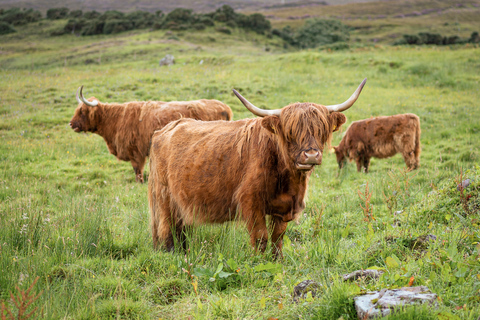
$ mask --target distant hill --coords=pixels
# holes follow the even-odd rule
[[[367,2],[372,0],[202,0],[118,0],[17,0],[0,0],[0,8],[7,8],[16,7],[37,9],[44,13],[50,8],[61,7],[66,7],[70,9],[93,10],[99,11],[114,10],[129,12],[127,11],[141,10],[154,12],[160,10],[167,12],[179,7],[192,9],[198,12],[210,12],[225,4],[229,5],[239,11],[255,11],[261,9],[290,7],[317,5],[335,5],[359,2]]]

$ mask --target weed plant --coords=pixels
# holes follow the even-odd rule
[[[470,47],[415,48],[387,47],[351,49],[339,52],[315,51],[285,52],[281,44],[255,33],[234,30],[230,36],[210,30],[174,34],[179,40],[169,40],[165,31],[131,32],[113,36],[76,37],[70,34],[58,37],[44,36],[63,23],[52,21],[18,27],[18,33],[1,36],[0,75],[0,298],[10,310],[14,310],[10,294],[28,288],[38,276],[33,292],[43,292],[29,307],[46,319],[262,319],[356,319],[352,296],[366,291],[412,285],[427,285],[438,297],[438,309],[424,307],[399,311],[389,319],[477,319],[480,315],[480,166],[479,49]],[[235,119],[253,117],[230,92],[233,87],[261,108],[278,108],[299,100],[333,105],[346,100],[365,76],[369,80],[357,103],[345,113],[349,121],[334,137],[332,144],[337,145],[350,122],[375,116],[412,112],[421,117],[422,147],[420,169],[408,173],[400,155],[385,160],[373,159],[369,174],[359,173],[351,162],[339,171],[334,155],[326,147],[322,165],[313,172],[304,216],[289,225],[285,237],[283,260],[273,262],[270,253],[258,254],[249,246],[247,231],[241,223],[197,227],[188,234],[189,249],[183,254],[152,250],[146,185],[135,184],[130,164],[118,161],[109,153],[101,136],[75,133],[67,126],[77,104],[74,91],[83,84],[86,97],[94,96],[101,101],[219,99],[232,107]],[[340,276],[356,269],[379,268],[386,271],[378,280],[343,283]],[[317,295],[295,303],[292,298],[293,286],[310,278],[322,285]],[[175,55],[176,65],[159,68],[158,61],[168,53]],[[457,185],[468,178],[472,182],[460,190]]]

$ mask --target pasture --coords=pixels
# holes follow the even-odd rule
[[[35,317],[51,319],[356,319],[352,298],[361,292],[409,284],[426,285],[439,296],[437,310],[424,307],[402,311],[389,319],[477,319],[480,315],[480,106],[480,49],[467,45],[448,47],[405,47],[373,46],[338,52],[318,51],[284,51],[277,40],[238,30],[230,36],[210,30],[182,33],[137,31],[113,36],[76,37],[69,35],[53,38],[46,35],[65,21],[29,24],[16,34],[1,36],[0,58],[0,300],[16,311],[9,297],[17,285],[24,290],[39,276],[32,292],[42,293],[28,310],[38,307]],[[325,151],[323,163],[312,175],[304,217],[289,224],[286,234],[283,260],[273,261],[268,250],[265,255],[256,254],[249,245],[248,234],[241,223],[198,227],[189,237],[187,254],[154,251],[150,234],[146,184],[136,184],[130,163],[117,161],[98,135],[73,133],[68,124],[76,107],[75,91],[83,84],[85,97],[94,96],[103,102],[123,102],[133,100],[189,100],[205,98],[222,100],[232,108],[235,120],[252,116],[231,92],[232,87],[260,108],[278,108],[299,100],[331,105],[345,101],[365,77],[369,79],[357,103],[346,112],[347,122],[331,142],[337,146],[350,122],[375,116],[412,112],[420,116],[422,151],[419,170],[408,172],[400,155],[384,160],[372,159],[369,174],[357,173],[353,162],[339,172],[334,153]],[[386,272],[379,280],[342,283],[341,274],[371,267],[383,268]],[[310,278],[322,284],[317,296],[296,303],[292,301],[293,286]],[[168,53],[175,55],[176,65],[159,68],[158,61]],[[472,183],[462,191],[457,190],[457,184],[468,178]]]

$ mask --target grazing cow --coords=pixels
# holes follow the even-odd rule
[[[217,100],[174,101],[170,102],[154,101],[138,101],[123,103],[102,103],[93,97],[87,100],[82,96],[83,85],[77,92],[76,98],[79,104],[70,123],[70,127],[76,132],[90,132],[95,133],[103,137],[107,144],[109,151],[120,160],[131,162],[136,176],[136,181],[143,183],[143,169],[150,150],[151,138],[155,130],[160,129],[170,122],[182,118],[189,118],[208,121],[215,120],[231,120],[233,115],[231,109],[225,104]]]
[[[409,170],[417,169],[419,165],[420,147],[420,121],[416,114],[404,114],[378,117],[352,122],[345,134],[338,147],[334,147],[338,164],[341,169],[346,161],[346,159],[355,160],[359,173],[364,168],[368,173],[370,157],[381,158],[393,157],[397,153],[401,153]]]
[[[277,110],[264,110],[256,107],[234,90],[236,95],[249,111],[261,118],[224,122],[207,122],[184,119],[170,123],[152,137],[148,191],[153,243],[157,249],[163,243],[168,251],[173,250],[175,238],[186,250],[185,227],[208,223],[222,223],[233,220],[237,217],[246,222],[252,245],[264,252],[266,248],[269,231],[266,224],[266,216],[270,216],[272,248],[274,257],[282,256],[282,240],[288,222],[297,218],[305,207],[307,184],[315,165],[321,165],[324,145],[330,141],[332,134],[347,120],[342,112],[354,104],[365,84],[366,78],[352,96],[342,104],[327,106],[311,103],[294,103]]]

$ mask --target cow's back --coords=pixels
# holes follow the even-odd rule
[[[239,132],[247,123],[255,120],[249,119],[232,122],[222,121],[200,121],[188,119],[182,119],[170,123],[153,135],[150,156],[151,167],[150,172],[156,172],[155,184],[162,184],[162,192],[168,193],[186,224],[192,224],[210,222],[219,223],[233,219],[237,208],[235,195],[244,172],[249,164],[246,157],[242,156],[238,146],[238,140]]]
[[[356,121],[351,124],[345,135],[346,142],[349,150],[358,150],[359,146],[363,146],[362,152],[367,153],[370,157],[383,158],[390,157],[401,151],[406,142],[413,141],[419,137],[420,132],[419,121],[419,117],[414,114],[408,113],[399,115],[387,116],[381,116],[373,118]]]

